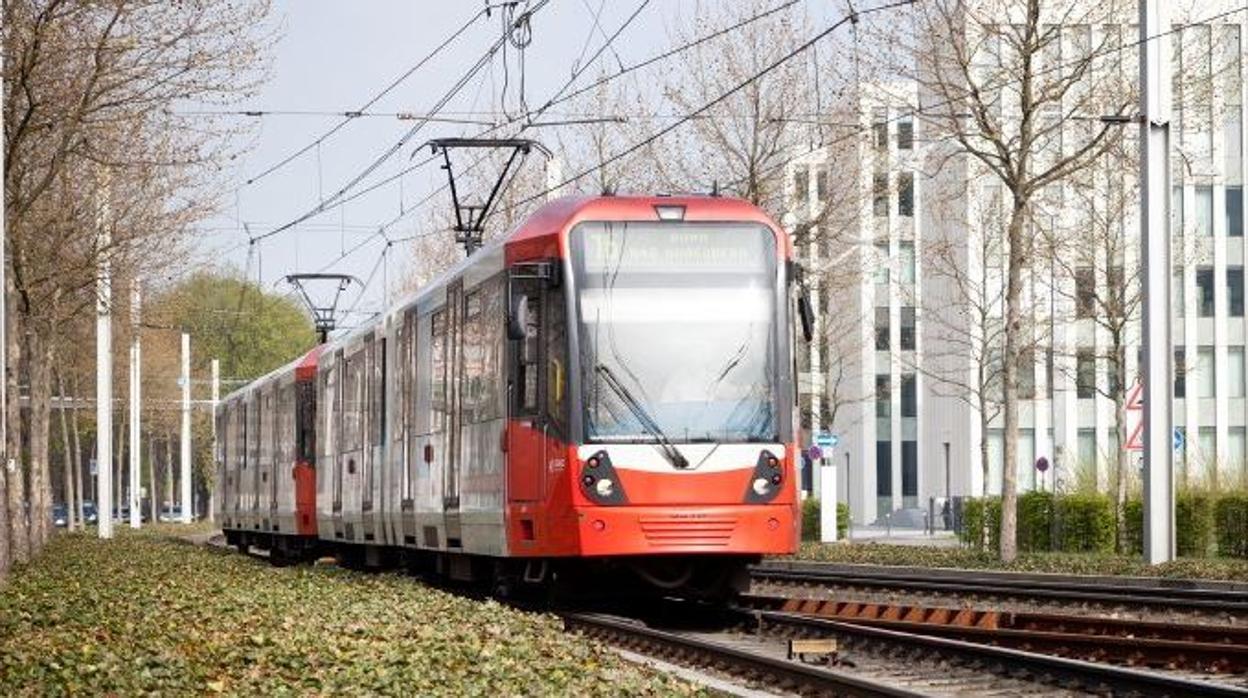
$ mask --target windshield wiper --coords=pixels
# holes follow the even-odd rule
[[[678,469],[685,469],[689,467],[689,462],[674,446],[659,426],[648,413],[644,407],[618,379],[612,370],[604,364],[597,364],[596,370],[600,377],[624,403],[642,427],[656,442],[658,449],[673,466]]]

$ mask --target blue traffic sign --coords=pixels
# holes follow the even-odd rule
[[[836,435],[825,431],[815,433],[814,440],[815,444],[821,448],[835,448],[839,442],[839,437]]]
[[[1173,450],[1178,451],[1183,450],[1185,446],[1185,438],[1184,433],[1180,428],[1175,428],[1173,432]]]

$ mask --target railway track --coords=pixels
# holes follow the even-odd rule
[[[1207,673],[1243,673],[1248,670],[1248,628],[1199,624],[1181,624],[1032,612],[1005,612],[973,609],[760,596],[743,597],[742,602],[751,608],[779,612],[1008,647],[1086,660],[1173,670],[1189,670]]]
[[[1044,603],[1114,612],[1127,610],[1189,614],[1222,618],[1248,618],[1248,585],[1233,583],[1195,583],[1189,580],[1153,579],[1125,577],[1087,577],[934,569],[895,568],[774,561],[752,567],[751,576],[755,584],[812,589],[860,589],[874,593],[887,592],[956,597],[961,600],[1011,599],[1031,603]]]
[[[735,619],[716,628],[671,627],[672,622],[646,622],[635,617],[587,613],[561,613],[567,627],[609,643],[672,661],[734,676],[770,690],[801,695],[908,696],[919,695],[1035,695],[1248,696],[1248,690],[1203,679],[1093,663],[903,631],[836,621],[780,611],[737,609]],[[834,638],[839,649],[829,666],[814,666],[786,658],[783,648],[789,639]]]

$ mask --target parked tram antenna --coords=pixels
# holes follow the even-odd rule
[[[454,230],[456,234],[455,242],[463,246],[467,255],[471,256],[482,244],[485,221],[513,167],[518,168],[517,160],[536,149],[548,159],[552,156],[550,151],[537,141],[526,139],[444,138],[428,141],[425,145],[429,146],[433,155],[442,154],[444,162],[442,169],[446,170],[455,215]],[[468,203],[461,195],[457,187],[450,152],[455,149],[495,149],[510,152],[487,197],[480,203]]]
[[[285,281],[299,291],[314,320],[314,325],[321,344],[326,343],[330,332],[336,328],[337,306],[343,292],[353,283],[362,285],[356,277],[347,274],[329,273],[298,273],[285,276]],[[314,301],[309,289],[310,283],[336,282],[332,297],[329,302],[319,304]]]

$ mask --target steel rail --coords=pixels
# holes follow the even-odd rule
[[[1088,690],[1145,696],[1248,696],[1248,689],[1151,671],[1128,668],[952,639],[773,611],[749,611],[757,620],[761,629],[779,628],[803,635],[834,635],[847,647],[873,644],[907,648],[937,654],[961,661],[974,661],[1001,666],[1007,672],[1023,671],[1051,682],[1074,682]]]
[[[1114,605],[1146,605],[1221,613],[1248,613],[1248,590],[1231,586],[1195,586],[1187,581],[1158,580],[1157,584],[1143,584],[1139,578],[1113,581],[1105,577],[1080,578],[1016,573],[984,573],[976,571],[954,570],[891,571],[878,568],[853,569],[849,566],[839,566],[780,562],[759,564],[751,569],[751,577],[758,581],[857,586],[959,594],[984,594],[1042,599],[1066,602],[1075,601]]]
[[[693,658],[734,673],[765,676],[800,693],[830,694],[840,696],[883,696],[893,698],[914,698],[922,694],[834,670],[754,653],[702,639],[637,625],[611,617],[585,613],[566,613],[561,615],[567,630],[579,630],[591,637]]]

